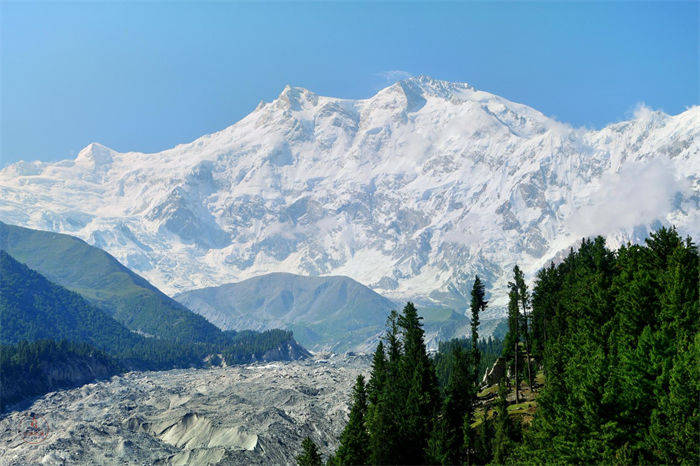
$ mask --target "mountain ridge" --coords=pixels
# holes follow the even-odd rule
[[[614,245],[640,239],[657,224],[676,224],[682,232],[700,229],[698,210],[700,167],[700,106],[674,116],[641,108],[633,119],[594,130],[572,128],[526,106],[463,84],[418,77],[396,83],[363,100],[328,98],[300,88],[286,87],[277,99],[263,104],[232,126],[156,154],[120,153],[90,144],[76,160],[50,164],[19,162],[0,171],[0,220],[74,234],[104,249],[169,293],[232,282],[275,271],[315,275],[346,275],[393,299],[423,299],[425,304],[465,311],[473,275],[478,273],[497,295],[505,288],[511,268],[517,262],[530,275],[585,236],[601,233]],[[503,314],[503,303],[495,299],[489,319]]]
[[[390,311],[401,306],[352,279],[344,276],[311,277],[281,272],[274,272],[233,283],[193,290],[177,294],[173,298],[224,330],[289,328],[304,347],[316,350],[371,352],[385,328],[386,320]],[[426,339],[430,348],[437,347],[437,341],[465,335],[470,321],[463,315],[439,309],[424,309]]]

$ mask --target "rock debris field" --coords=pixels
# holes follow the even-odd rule
[[[0,464],[170,464],[293,464],[304,437],[310,436],[320,448],[325,457],[337,447],[337,440],[346,422],[351,391],[356,375],[368,373],[370,360],[365,356],[336,356],[325,358],[318,355],[311,359],[302,361],[227,367],[202,370],[193,369],[158,372],[134,372],[74,389],[49,393],[20,410],[5,412],[0,419]],[[47,437],[35,445],[22,438],[32,412],[48,430]]]

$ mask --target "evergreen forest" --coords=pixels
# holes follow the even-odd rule
[[[503,342],[478,338],[479,317],[488,306],[482,281],[476,276],[471,296],[471,336],[444,344],[433,358],[426,350],[421,318],[412,302],[389,316],[385,336],[377,346],[368,377],[359,376],[353,389],[348,422],[342,433],[338,450],[324,461],[328,464],[509,464],[513,463],[612,464],[700,464],[700,307],[698,293],[698,250],[690,238],[684,239],[673,229],[661,228],[640,245],[627,244],[614,251],[607,248],[603,238],[585,239],[562,260],[539,271],[530,289],[517,265],[508,288],[508,332]],[[482,383],[482,373],[495,362],[503,365],[502,377],[490,386]],[[303,464],[321,464],[321,458],[311,439],[305,440]]]

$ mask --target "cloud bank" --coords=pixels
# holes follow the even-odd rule
[[[588,204],[581,207],[570,216],[569,225],[571,232],[583,236],[611,233],[621,229],[643,225],[648,225],[657,220],[665,224],[668,214],[674,210],[674,201],[679,193],[683,196],[690,193],[690,184],[687,180],[676,175],[673,165],[669,160],[658,159],[650,162],[629,162],[623,165],[618,172],[605,174],[601,177],[598,188],[591,194]]]

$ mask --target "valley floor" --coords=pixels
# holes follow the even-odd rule
[[[0,464],[61,463],[81,464],[206,463],[240,464],[261,463],[293,463],[304,437],[311,437],[325,456],[337,447],[337,439],[347,419],[347,410],[351,388],[357,375],[369,371],[369,359],[361,356],[335,356],[327,359],[318,356],[305,361],[237,366],[204,370],[176,370],[161,372],[135,372],[75,389],[50,393],[38,399],[24,410],[4,413],[0,421]],[[35,444],[27,442],[23,437],[33,412],[48,434],[45,439]]]

